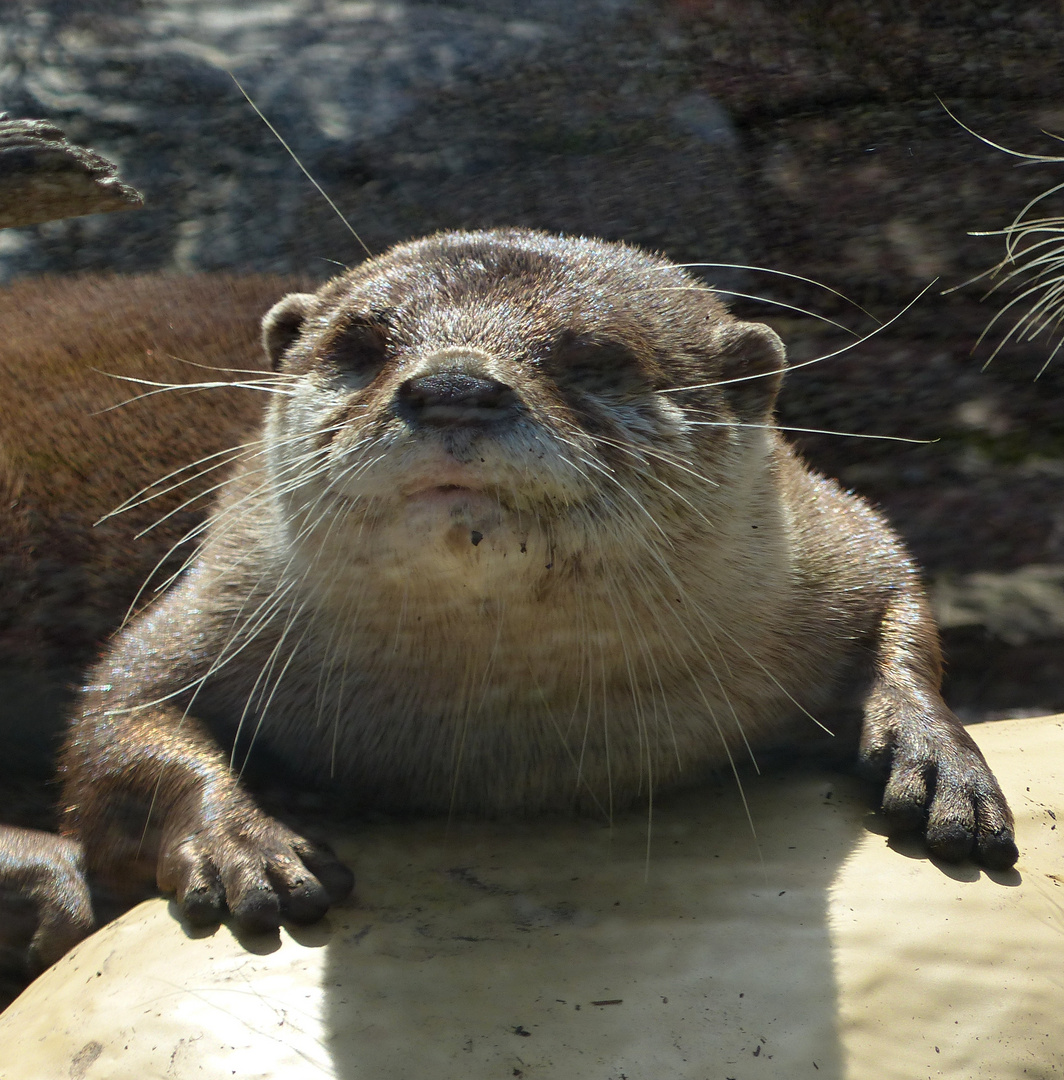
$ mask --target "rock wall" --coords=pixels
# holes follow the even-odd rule
[[[928,287],[916,304],[864,345],[791,374],[780,413],[794,427],[938,440],[929,445],[798,433],[806,454],[885,507],[929,571],[968,614],[948,633],[957,705],[975,710],[1064,707],[1064,590],[1047,571],[1043,619],[1022,620],[1024,635],[1001,635],[997,596],[1015,596],[1015,575],[1029,565],[1064,565],[1064,359],[1033,380],[1049,351],[1049,338],[1008,347],[983,371],[993,344],[972,351],[998,300],[981,306],[978,286],[944,294],[998,261],[1002,239],[968,236],[970,230],[1002,228],[1033,197],[1062,178],[1060,165],[1026,168],[962,130],[942,104],[977,132],[1021,151],[1050,153],[1058,146],[1041,131],[1064,132],[1064,15],[1057,0],[894,4],[864,0],[445,0],[439,3],[323,0],[28,0],[6,4],[0,23],[0,106],[12,115],[56,120],[75,139],[120,162],[124,178],[146,194],[147,208],[134,214],[100,215],[0,233],[0,279],[84,270],[294,271],[320,278],[400,239],[440,228],[517,224],[624,239],[661,249],[680,261],[760,266],[816,278],[886,321]],[[723,289],[811,309],[865,334],[878,324],[830,292],[770,274],[706,266],[706,278]],[[736,305],[775,324],[798,362],[834,351],[853,339],[826,323],[739,297]],[[342,211],[354,237],[240,93],[230,71]]]

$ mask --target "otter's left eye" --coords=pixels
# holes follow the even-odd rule
[[[618,342],[592,337],[574,336],[561,340],[552,351],[551,362],[558,377],[584,390],[593,392],[601,390],[616,390],[638,376],[640,366],[638,358],[632,350]]]

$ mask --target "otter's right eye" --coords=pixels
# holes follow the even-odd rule
[[[340,329],[321,349],[321,357],[336,370],[343,373],[371,374],[383,364],[389,353],[387,326],[381,318],[371,316],[353,319]]]

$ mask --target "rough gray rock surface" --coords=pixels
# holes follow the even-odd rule
[[[29,0],[7,4],[0,20],[0,106],[16,116],[47,118],[115,161],[148,201],[139,214],[83,218],[0,234],[0,279],[47,272],[231,269],[308,272],[319,279],[364,251],[240,94],[232,71],[372,251],[431,229],[515,224],[622,239],[661,249],[679,261],[752,264],[814,277],[887,319],[936,279],[930,291],[895,323],[858,348],[791,374],[780,411],[790,426],[937,440],[928,446],[800,433],[796,437],[812,460],[883,505],[933,576],[954,581],[978,573],[1008,576],[1030,564],[1064,566],[1064,361],[1033,380],[1047,352],[1044,340],[1009,348],[982,372],[990,347],[971,355],[995,302],[980,307],[978,287],[941,295],[999,260],[1002,241],[967,233],[1006,226],[1029,199],[1062,179],[1059,167],[1024,168],[967,134],[946,114],[936,95],[973,129],[1020,150],[1054,151],[1041,129],[1064,133],[1064,14],[1056,0],[1035,0],[1020,11],[996,0],[965,0],[947,6],[876,0],[440,0]],[[1055,623],[1010,643],[989,614],[947,632],[958,704],[976,709],[988,694],[984,672],[998,670],[999,707],[1064,708],[1064,664]],[[866,332],[875,325],[828,293],[769,275],[707,267],[702,273],[722,288],[809,307]],[[741,310],[775,322],[798,362],[837,349],[845,339],[827,326],[738,298]]]
[[[13,120],[0,113],[0,228],[20,227],[58,219],[135,208],[143,205],[143,196],[118,178],[115,165],[90,149],[74,146],[65,139],[61,130],[46,121]]]

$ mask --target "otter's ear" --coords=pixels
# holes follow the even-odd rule
[[[276,303],[262,319],[262,345],[273,370],[279,369],[283,354],[299,335],[314,298],[313,294],[293,293],[286,296]]]
[[[785,350],[782,341],[774,331],[762,324],[738,321],[723,326],[718,345],[721,362],[722,392],[741,420],[753,423],[767,419],[774,405],[786,366]]]

